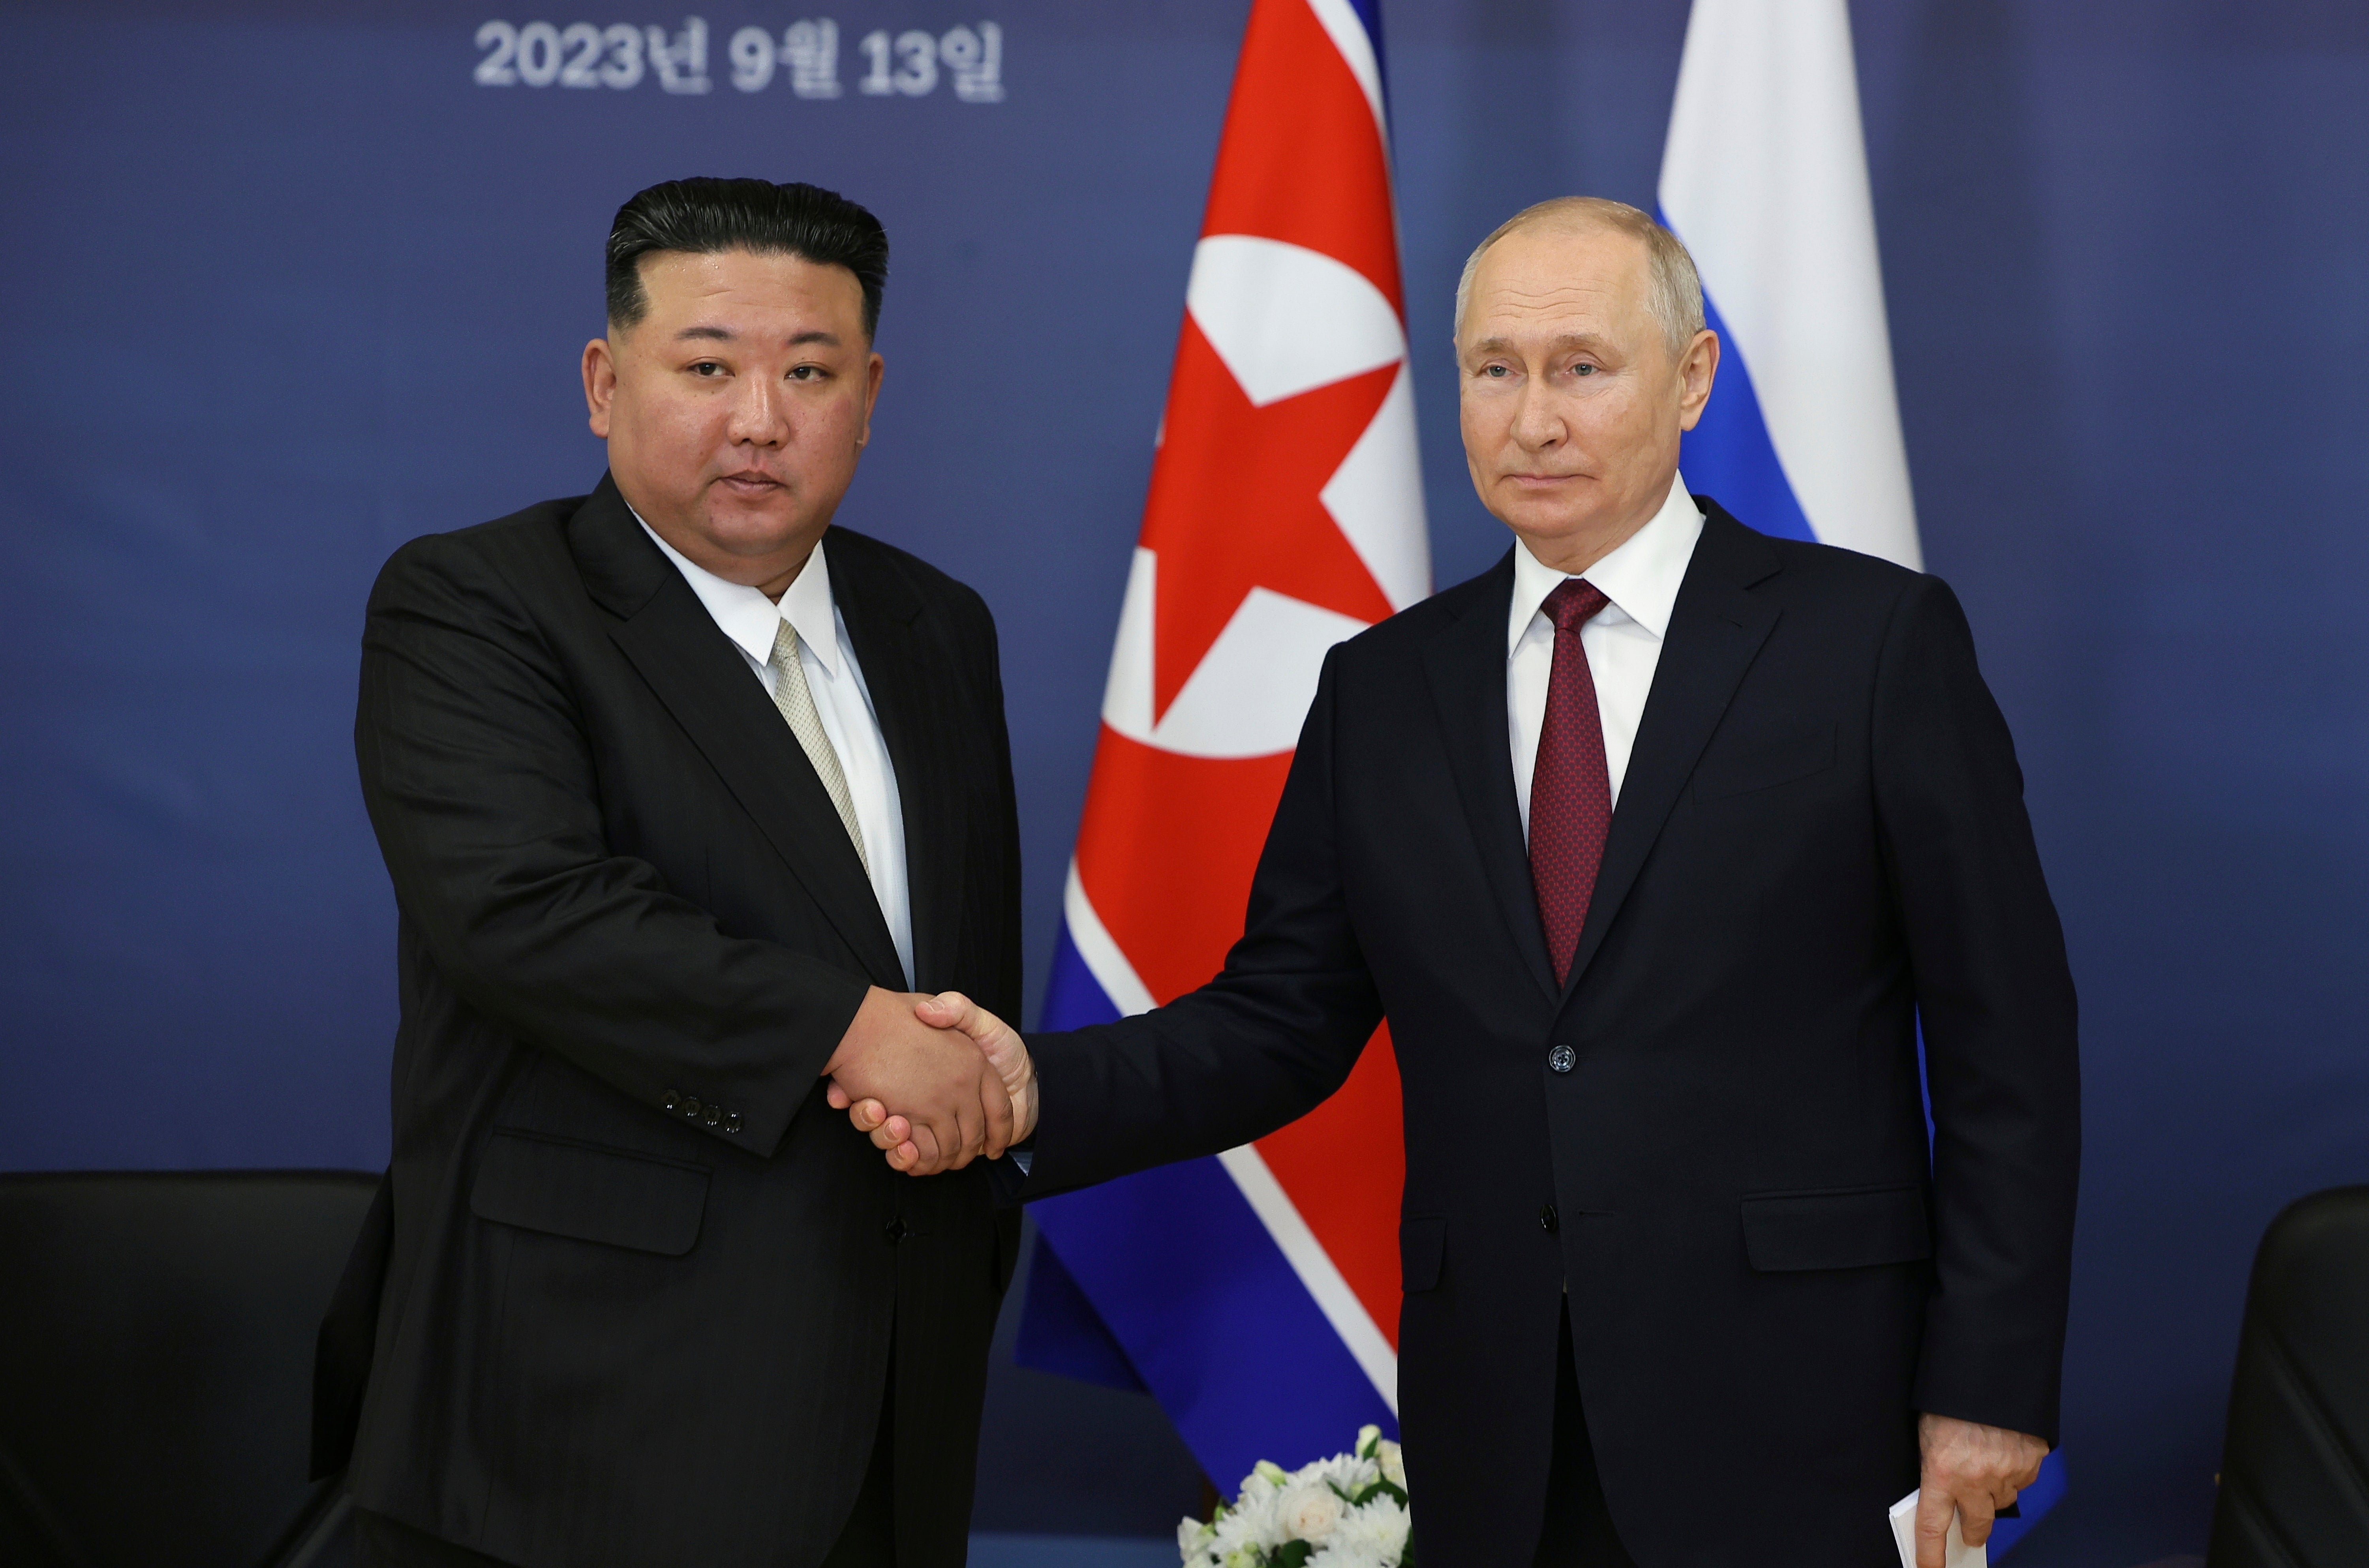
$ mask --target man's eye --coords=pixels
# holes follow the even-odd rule
[[[1494,379],[1504,379],[1509,372],[1506,366],[1493,364],[1484,368],[1483,374]]]
[[[1589,364],[1582,363],[1574,367],[1573,374],[1583,377],[1594,374],[1597,367]]]
[[[723,373],[723,366],[714,361],[702,361],[695,364],[692,368],[694,374],[705,378],[711,378]]]
[[[789,374],[791,379],[801,381],[811,381],[820,378],[820,368],[813,365],[800,365],[793,368]]]

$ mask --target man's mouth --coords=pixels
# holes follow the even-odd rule
[[[742,493],[752,494],[783,487],[780,482],[761,471],[745,471],[722,476],[720,484]]]

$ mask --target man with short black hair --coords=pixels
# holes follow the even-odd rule
[[[1001,1154],[1013,1127],[1009,1098],[968,1041],[919,1024],[908,992],[963,987],[1008,1012],[1019,1002],[1018,841],[994,625],[978,595],[902,551],[830,525],[865,443],[884,365],[874,347],[888,243],[869,212],[811,185],[692,178],[646,189],[619,212],[608,244],[608,329],[581,356],[591,429],[607,441],[611,470],[591,493],[404,546],[369,601],[356,737],[363,792],[397,896],[402,1013],[394,1068],[393,1230],[350,1477],[364,1564],[515,1562],[535,1568],[932,1568],[964,1561],[988,1344],[1016,1253],[1017,1219],[992,1204],[983,1163],[910,1185],[825,1106],[826,1085],[910,1101],[960,1164]]]

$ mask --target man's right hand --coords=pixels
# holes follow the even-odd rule
[[[1038,1101],[1033,1062],[1019,1034],[999,1018],[957,991],[914,999],[920,1022],[951,1031],[973,1043],[999,1079],[1012,1104],[1013,1122],[1009,1142],[1021,1142],[1034,1133]],[[910,1174],[925,1175],[954,1166],[944,1157],[932,1129],[921,1120],[889,1108],[880,1098],[852,1095],[834,1084],[829,1102],[835,1107],[849,1110],[852,1124],[885,1151],[891,1166]]]
[[[917,1007],[933,999],[889,992],[876,986],[868,990],[853,1023],[822,1072],[832,1081],[828,1098],[837,1109],[855,1101],[896,1105],[910,1129],[908,1140],[929,1139],[931,1171],[959,1168],[980,1155],[997,1159],[1015,1138],[1013,1104],[1001,1078],[966,1032],[933,1025],[917,1015]]]

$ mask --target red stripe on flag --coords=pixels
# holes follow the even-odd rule
[[[1363,273],[1405,316],[1387,155],[1370,103],[1333,41],[1305,0],[1271,0],[1253,6],[1202,231],[1204,235],[1242,234],[1287,241],[1333,258]]]
[[[1076,861],[1082,884],[1098,917],[1156,1002],[1167,1002],[1206,982],[1221,967],[1225,954],[1240,934],[1253,870],[1291,761],[1290,753],[1247,759],[1198,759],[1144,745],[1103,727],[1077,845]]]
[[[1387,1024],[1373,1036],[1344,1087],[1311,1114],[1257,1142],[1256,1149],[1393,1350],[1398,1348],[1398,1322],[1402,1300],[1398,1230],[1404,1171],[1402,1085]]]

